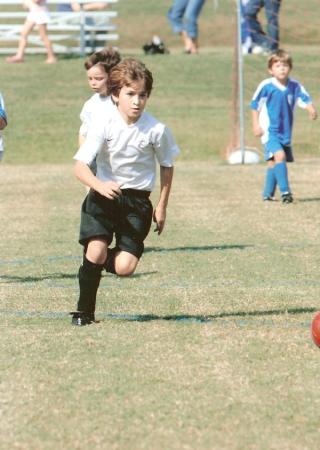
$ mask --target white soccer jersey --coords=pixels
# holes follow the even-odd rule
[[[84,104],[80,114],[80,119],[82,123],[80,127],[79,134],[84,137],[86,137],[90,126],[92,121],[92,118],[95,114],[100,115],[98,114],[104,115],[109,113],[116,108],[112,101],[110,96],[102,96],[96,92],[89,100],[87,100]]]
[[[6,119],[6,115],[4,101],[2,96],[0,92],[0,113],[2,116],[4,115]],[[1,132],[0,133],[0,160],[2,157],[2,153],[4,150],[3,137],[2,139]]]
[[[133,124],[128,125],[124,120],[116,108],[109,116],[95,120],[89,130],[86,140],[73,158],[89,165],[96,157],[97,169],[96,177],[103,181],[116,181],[123,189],[127,188],[152,191],[154,187],[156,175],[156,160],[162,166],[173,167],[174,157],[180,153],[170,130],[147,112],[143,112],[140,118]]]

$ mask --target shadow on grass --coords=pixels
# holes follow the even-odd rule
[[[2,280],[3,281],[8,284],[11,283],[33,283],[40,282],[46,280],[60,280],[73,279],[77,279],[77,272],[71,274],[61,273],[56,273],[48,274],[40,276],[20,276],[6,275],[0,276],[0,284]],[[152,275],[157,273],[157,271],[150,271],[148,272],[143,272],[134,274],[129,278],[139,278],[145,276]],[[104,272],[102,276],[114,276]]]
[[[97,314],[98,318],[97,323],[105,322],[103,320],[113,320],[129,322],[145,322],[164,321],[180,323],[196,323],[200,324],[205,323],[217,323],[226,322],[226,319],[234,319],[234,322],[240,325],[246,325],[250,324],[249,319],[253,317],[295,315],[318,312],[319,308],[311,307],[306,307],[302,308],[295,308],[259,311],[248,311],[222,312],[217,314],[201,315],[184,314],[168,315],[140,314],[124,314],[104,313],[102,312]],[[27,318],[61,319],[70,316],[71,312],[55,311],[34,311],[12,310],[0,310],[0,315]],[[303,326],[309,326],[309,322],[305,322]]]
[[[53,274],[48,274],[40,276],[16,276],[6,275],[0,276],[0,282],[4,281],[8,283],[29,283],[40,282],[44,280],[61,279],[75,279],[76,277],[76,273],[69,274],[63,273],[51,273]]]
[[[320,197],[315,197],[313,198],[306,198],[298,199],[298,202],[318,202],[320,201]]]
[[[293,308],[272,310],[252,311],[244,312],[246,311],[226,312],[222,312],[217,314],[201,315],[192,315],[187,314],[167,315],[141,314],[101,314],[103,318],[110,319],[114,319],[126,321],[148,322],[151,321],[171,321],[184,322],[207,323],[218,319],[235,318],[245,318],[267,316],[294,315],[317,312],[320,308],[310,307],[303,308]]]
[[[153,247],[149,247],[145,249],[145,253],[152,252],[158,252],[162,253],[173,252],[199,252],[217,250],[243,250],[247,248],[254,247],[254,245],[248,244],[241,245],[239,244],[233,244],[229,245],[216,245],[194,246],[185,246],[170,248]]]

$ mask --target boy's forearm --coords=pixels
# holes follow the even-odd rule
[[[252,124],[254,128],[258,125],[259,125],[259,112],[256,110],[252,110]]]
[[[167,167],[161,166],[160,169],[160,196],[158,204],[158,206],[162,206],[162,207],[166,208],[168,203],[170,194],[173,176],[174,168],[172,167]]]
[[[160,166],[160,196],[159,201],[154,211],[153,215],[153,219],[156,223],[156,227],[154,231],[157,231],[160,236],[164,228],[165,223],[166,219],[166,210],[168,203],[172,182],[173,174],[173,167],[166,167]]]
[[[88,165],[80,161],[76,161],[75,167],[74,170],[75,176],[85,185],[95,190],[98,190],[97,185],[99,181],[92,172]]]
[[[259,111],[253,109],[252,112],[252,124],[253,134],[258,137],[260,137],[263,133],[263,132],[259,123]]]

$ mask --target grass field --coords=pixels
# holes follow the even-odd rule
[[[309,323],[319,307],[319,264],[318,221],[320,160],[292,165],[291,176],[297,199],[294,205],[262,204],[259,193],[263,177],[263,166],[232,167],[204,162],[178,162],[166,233],[159,238],[152,232],[147,241],[147,251],[135,276],[127,280],[104,275],[99,295],[97,316],[101,323],[78,330],[72,327],[67,312],[73,309],[77,299],[76,271],[80,260],[80,250],[76,242],[79,208],[85,190],[72,179],[70,165],[9,165],[1,167],[1,221],[2,225],[0,298],[1,302],[1,448],[42,449],[248,449],[314,449],[317,443],[320,399],[318,391],[319,351],[310,340]]]
[[[148,109],[172,128],[183,153],[177,162],[166,228],[161,238],[151,231],[146,243],[146,251],[135,275],[127,280],[104,274],[99,292],[97,308],[98,324],[78,329],[71,326],[68,312],[74,309],[78,293],[76,274],[81,260],[81,249],[78,244],[79,210],[85,191],[73,176],[72,157],[77,147],[78,115],[83,102],[89,95],[81,59],[61,59],[56,66],[46,66],[40,57],[28,57],[25,65],[7,66],[0,60],[0,88],[5,97],[10,125],[5,131],[6,145],[5,161],[0,164],[0,230],[0,316],[1,320],[0,449],[47,450],[67,449],[158,450],[312,450],[318,447],[320,397],[318,387],[320,353],[310,339],[310,322],[319,309],[319,213],[320,191],[319,124],[309,122],[304,111],[297,111],[294,139],[296,160],[289,168],[295,204],[263,203],[261,197],[265,166],[228,166],[222,156],[231,136],[232,72],[233,48],[208,44],[195,60],[181,55],[178,41],[168,40],[173,52],[165,57],[146,58],[141,53],[132,31],[135,14],[142,8],[150,18],[162,17],[170,1],[135,0],[136,8],[119,3],[121,18],[127,14],[128,25],[123,32],[132,45],[123,45],[123,53],[141,57],[155,73],[155,86]],[[307,46],[285,34],[294,53],[294,76],[304,81],[319,108],[319,48],[306,38]],[[253,57],[245,61],[245,102],[249,102],[254,88],[265,75],[265,59]],[[283,2],[289,17],[284,30],[291,30],[298,17],[289,14],[297,2]],[[259,142],[251,137],[248,109],[246,111],[246,143],[260,148]],[[209,15],[202,16],[204,34]],[[228,3],[219,2],[221,15]],[[207,2],[205,12],[213,6]]]
[[[120,48],[140,49],[144,43],[151,39],[154,34],[159,34],[171,50],[176,51],[181,48],[179,36],[173,34],[166,17],[173,0],[137,0],[133,2],[128,0],[120,0],[116,7],[119,13],[117,22],[121,31],[120,36]],[[301,3],[296,0],[282,2],[279,19],[281,41],[285,46],[294,44],[319,46],[319,37],[320,33],[317,20],[318,0],[308,0],[305,4],[305,8],[301,9]],[[236,15],[236,2],[232,0],[221,0],[215,1],[207,0],[199,18],[200,44],[205,47],[218,47],[232,46],[234,42]],[[265,24],[264,10],[259,15],[260,20]],[[218,9],[213,6],[218,3]]]

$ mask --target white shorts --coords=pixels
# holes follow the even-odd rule
[[[27,16],[27,20],[30,22],[32,22],[38,25],[43,24],[48,24],[46,23],[50,22],[50,17],[48,12],[46,11],[39,11],[35,12],[29,12]]]

